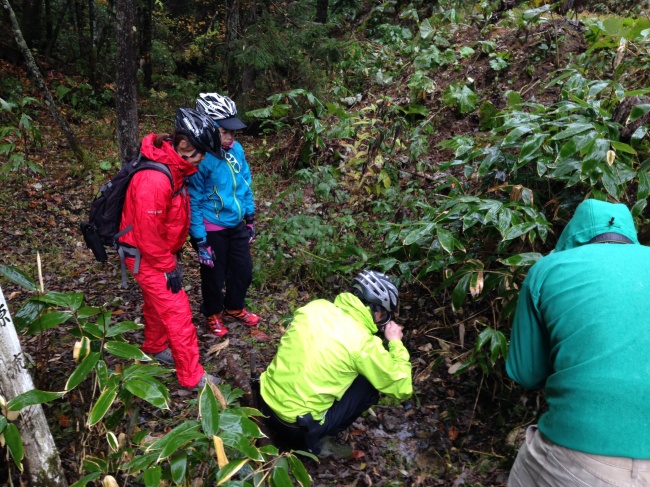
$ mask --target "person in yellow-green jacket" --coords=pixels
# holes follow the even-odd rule
[[[326,456],[331,453],[342,458],[351,456],[353,449],[333,443],[333,437],[348,427],[367,409],[378,402],[380,392],[401,400],[407,399],[413,394],[410,356],[402,342],[402,328],[391,319],[398,305],[398,290],[386,275],[375,271],[363,271],[354,280],[351,292],[340,293],[333,302],[321,299],[315,300],[296,311],[294,318],[281,340],[276,356],[260,378],[261,408],[274,432],[279,448],[307,450],[317,455]],[[376,334],[381,330],[387,342],[387,348]]]

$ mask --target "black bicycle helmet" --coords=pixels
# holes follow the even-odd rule
[[[225,129],[234,131],[244,129],[247,127],[243,122],[236,117],[237,113],[237,109],[235,104],[229,97],[215,93],[201,93],[196,101],[196,110],[212,118],[217,124]]]
[[[205,115],[195,110],[188,108],[178,108],[175,120],[175,131],[183,134],[187,136],[194,147],[199,150],[213,155],[218,158],[221,158],[221,144],[220,133],[212,120]]]
[[[363,271],[355,278],[352,286],[354,294],[358,296],[365,304],[372,305],[378,305],[390,313],[396,312],[399,294],[396,287],[385,274],[370,270]]]

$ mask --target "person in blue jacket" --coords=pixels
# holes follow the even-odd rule
[[[229,98],[216,93],[201,93],[196,102],[196,110],[211,118],[219,128],[222,145],[221,158],[208,154],[200,164],[198,172],[189,179],[189,190],[191,201],[190,237],[197,251],[200,264],[202,299],[201,311],[206,317],[207,325],[211,333],[220,338],[228,333],[223,320],[238,321],[248,326],[258,325],[259,317],[245,309],[245,300],[248,288],[252,281],[252,262],[250,246],[255,235],[254,221],[255,209],[250,170],[241,144],[235,140],[235,131],[246,128],[245,124],[236,117],[237,112],[235,103]]]

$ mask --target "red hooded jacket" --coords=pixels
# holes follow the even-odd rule
[[[197,172],[197,168],[180,157],[173,147],[171,141],[164,141],[161,148],[156,148],[153,143],[157,134],[150,134],[143,139],[141,149],[143,156],[151,160],[165,164],[169,167],[174,183],[174,192],[167,176],[161,172],[153,170],[144,170],[135,174],[129,185],[124,204],[120,226],[120,231],[132,224],[133,229],[120,238],[120,242],[136,247],[145,261],[152,267],[163,272],[171,272],[176,266],[174,254],[182,248],[187,238],[190,221],[190,201],[186,189],[173,198],[173,193],[179,190],[187,177]]]

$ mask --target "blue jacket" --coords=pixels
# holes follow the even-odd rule
[[[191,201],[190,235],[194,238],[200,240],[206,237],[205,220],[217,225],[228,228],[236,227],[245,217],[254,215],[254,201],[251,186],[252,179],[243,148],[239,142],[235,142],[233,148],[223,151],[227,154],[225,159],[219,159],[210,154],[206,154],[205,158],[199,165],[198,172],[189,178],[189,190]]]

